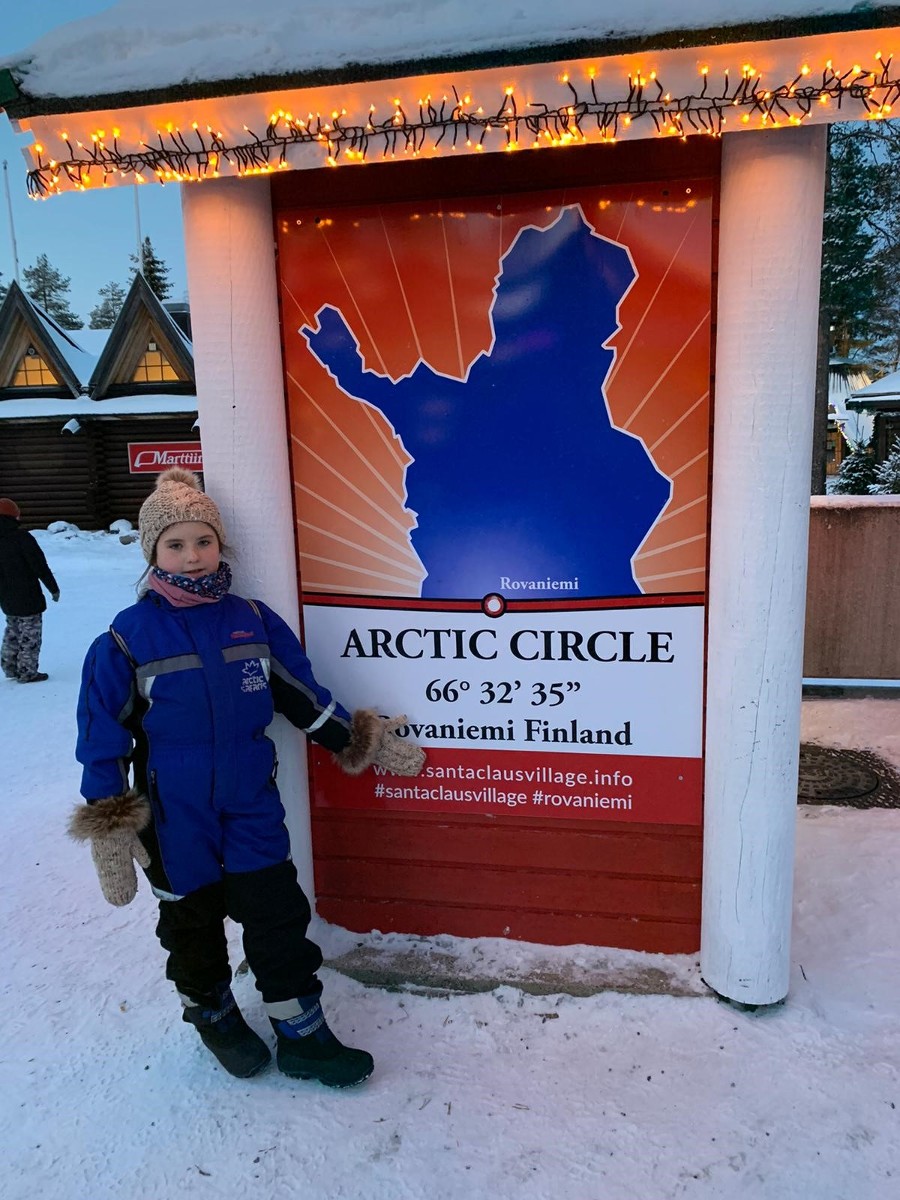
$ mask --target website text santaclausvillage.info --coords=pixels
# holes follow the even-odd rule
[[[633,775],[619,771],[561,771],[545,766],[529,769],[504,769],[485,767],[426,767],[419,780],[431,779],[431,783],[402,784],[386,783],[377,777],[372,786],[375,799],[431,801],[506,807],[513,809],[605,809],[631,811],[633,807]],[[496,782],[514,782],[529,785],[521,792],[496,786]],[[482,786],[451,786],[452,781],[473,782]],[[386,776],[384,769],[375,768],[376,776]]]

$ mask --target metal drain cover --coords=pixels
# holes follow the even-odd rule
[[[801,745],[798,793],[799,800],[826,802],[850,801],[871,795],[877,790],[881,782],[878,775],[851,752],[810,745]]]

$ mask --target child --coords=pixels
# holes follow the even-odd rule
[[[54,602],[59,600],[59,587],[37,542],[31,534],[19,528],[20,509],[10,498],[0,498],[0,607],[7,618],[0,659],[4,675],[21,683],[43,682],[49,675],[39,671],[38,665],[42,639],[42,617],[46,604],[40,584],[44,585]]]
[[[275,749],[264,733],[276,710],[330,751],[347,774],[358,774],[374,762],[398,774],[419,774],[425,753],[392,732],[405,718],[385,721],[367,709],[349,714],[315,679],[301,644],[283,620],[263,603],[230,594],[231,569],[219,556],[226,539],[220,512],[191,472],[175,467],[163,473],[139,512],[140,545],[149,564],[148,590],[137,603],[119,613],[86,654],[78,710],[77,757],[84,767],[81,790],[88,803],[74,812],[69,833],[90,845],[105,899],[118,906],[131,902],[138,887],[132,859],[144,868],[159,905],[158,938],[168,954],[167,973],[180,995],[184,1016],[226,1070],[239,1078],[254,1075],[270,1061],[269,1047],[245,1022],[234,1001],[223,922],[227,915],[243,926],[244,951],[276,1035],[278,1068],[287,1075],[340,1087],[360,1083],[372,1073],[373,1060],[366,1051],[344,1047],[329,1029],[320,1004],[322,951],[306,937],[311,908],[297,880],[277,787]]]

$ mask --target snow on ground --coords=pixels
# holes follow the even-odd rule
[[[28,687],[0,680],[0,740],[5,786],[0,872],[4,939],[0,1008],[3,1037],[0,1121],[6,1143],[3,1200],[76,1200],[264,1197],[268,1200],[481,1200],[672,1200],[683,1197],[767,1200],[894,1200],[900,1193],[900,1041],[897,1030],[900,811],[827,808],[800,809],[791,997],[786,1005],[751,1015],[703,996],[528,996],[513,987],[447,998],[366,988],[332,971],[324,970],[326,1010],[340,1035],[375,1052],[377,1073],[362,1088],[338,1093],[267,1072],[252,1081],[235,1081],[216,1066],[180,1015],[153,932],[154,904],[144,885],[132,906],[119,910],[102,902],[87,852],[62,835],[80,775],[72,756],[75,699],[81,659],[89,641],[129,599],[142,566],[137,548],[106,535],[37,534],[61,585],[62,599],[47,612],[42,663],[51,680]],[[250,978],[241,976],[235,991],[249,1018],[263,1032],[266,1023]],[[495,941],[494,960],[518,961],[522,947]],[[337,945],[348,935],[317,923],[317,935]],[[878,749],[877,730],[862,731]]]

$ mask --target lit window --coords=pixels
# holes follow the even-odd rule
[[[178,376],[167,359],[154,341],[149,341],[147,349],[138,363],[131,381],[137,383],[148,383],[178,380]]]
[[[12,382],[11,387],[34,388],[44,386],[59,387],[59,381],[43,359],[33,346],[29,346],[20,363]]]

